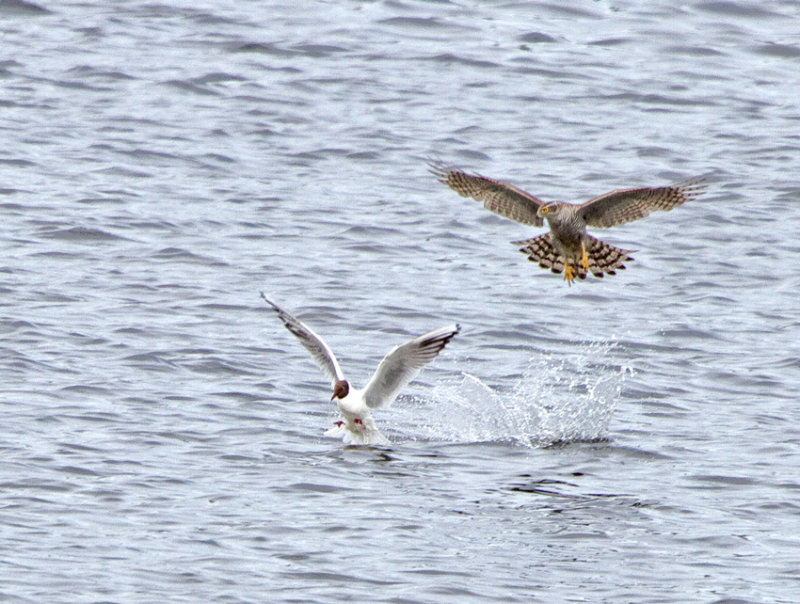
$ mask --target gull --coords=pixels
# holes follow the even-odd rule
[[[353,388],[345,377],[334,354],[322,339],[304,323],[270,300],[261,291],[261,296],[276,313],[285,326],[310,353],[316,363],[332,381],[333,393],[330,400],[336,399],[342,420],[336,422],[334,427],[324,433],[330,436],[341,436],[346,444],[385,445],[390,443],[380,432],[370,410],[389,406],[404,387],[410,383],[424,366],[433,360],[444,347],[460,330],[460,325],[454,324],[434,330],[395,347],[385,355],[364,389]]]

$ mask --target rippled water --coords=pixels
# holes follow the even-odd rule
[[[177,2],[49,3],[0,1],[0,210],[3,220],[0,272],[1,408],[0,600],[11,602],[495,601],[795,602],[800,591],[799,264],[800,50],[796,2],[696,1],[681,4],[602,1],[567,4],[529,2]],[[708,194],[682,208],[601,233],[610,243],[639,251],[626,272],[569,286],[527,261],[509,242],[537,234],[454,194],[426,172],[429,157],[510,181],[546,199],[582,200],[617,187],[665,183],[710,173]],[[389,448],[346,447],[321,435],[336,417],[325,378],[258,297],[262,288],[324,335],[356,383],[363,382],[389,346],[454,320],[463,331],[377,422],[393,443]]]

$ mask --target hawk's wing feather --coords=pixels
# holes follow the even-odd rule
[[[442,182],[462,196],[469,197],[484,203],[484,207],[493,212],[521,223],[536,226],[543,226],[543,219],[537,215],[538,209],[545,203],[532,195],[508,183],[490,178],[477,174],[470,174],[438,162],[429,161],[430,172]]]
[[[581,215],[588,226],[599,227],[609,227],[637,220],[646,216],[652,211],[659,210],[668,211],[698,196],[703,192],[705,185],[702,178],[696,178],[668,186],[626,189],[609,192],[594,198],[579,206]]]

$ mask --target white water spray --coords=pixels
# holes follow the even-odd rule
[[[415,438],[465,443],[508,441],[531,447],[546,446],[561,442],[591,441],[604,439],[624,382],[631,370],[603,361],[614,347],[613,342],[586,343],[578,352],[538,353],[533,356],[522,376],[509,388],[492,388],[476,376],[465,373],[457,380],[436,385],[431,400],[419,401],[410,409],[415,419],[403,424],[410,428]]]

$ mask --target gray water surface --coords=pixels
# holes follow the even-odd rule
[[[11,602],[260,602],[268,601],[501,602],[797,602],[800,591],[800,342],[800,183],[800,6],[791,1],[589,2],[265,2],[3,2],[0,6],[0,249],[0,456],[0,600]],[[709,174],[707,194],[679,209],[595,234],[636,254],[625,272],[572,285],[528,262],[510,242],[543,232],[499,217],[445,188],[427,172],[427,157],[512,182],[543,198],[581,201],[614,188],[663,184]],[[324,336],[355,383],[362,385],[390,346],[456,320],[463,331],[377,421],[393,445],[385,448],[349,447],[321,435],[337,419],[327,380],[257,295],[262,289]]]

